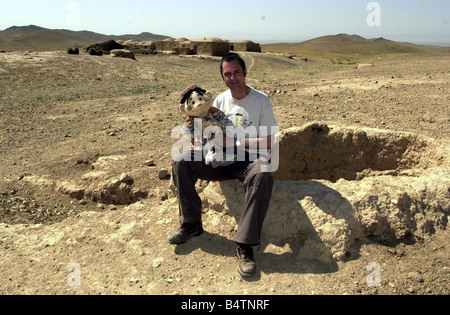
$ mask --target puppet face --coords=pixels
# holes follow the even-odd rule
[[[203,94],[203,91],[192,91],[192,92],[185,102],[180,104],[180,110],[184,112],[189,116],[203,116],[207,114],[212,105],[212,96],[210,92],[206,91]]]

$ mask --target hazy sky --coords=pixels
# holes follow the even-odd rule
[[[357,34],[367,38],[380,37],[401,41],[436,43],[450,44],[450,0],[388,0],[380,1],[358,0],[230,0],[223,1],[207,0],[75,0],[71,1],[59,0],[0,0],[0,31],[12,26],[23,26],[32,24],[53,29],[88,30],[109,35],[134,34],[148,32],[176,37],[186,37],[190,39],[197,39],[203,37],[218,37],[231,40],[249,39],[260,42],[279,41],[298,42],[320,36],[342,33]]]

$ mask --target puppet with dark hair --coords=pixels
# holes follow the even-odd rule
[[[188,116],[185,122],[184,128],[185,133],[191,136],[192,145],[195,141],[195,131],[199,132],[201,129],[203,152],[207,152],[205,155],[205,163],[215,168],[232,164],[235,160],[235,154],[226,154],[221,147],[216,146],[211,140],[219,133],[226,134],[226,126],[234,126],[222,111],[216,108],[212,107],[213,101],[211,93],[201,88],[196,85],[192,85],[181,92],[181,101],[179,106],[180,110]]]

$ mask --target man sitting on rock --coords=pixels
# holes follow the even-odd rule
[[[173,181],[178,190],[179,204],[179,211],[181,226],[177,231],[169,236],[168,243],[173,244],[183,244],[193,237],[203,234],[202,219],[202,203],[195,186],[198,179],[216,181],[239,179],[243,184],[245,191],[245,201],[244,208],[235,239],[239,261],[239,274],[244,277],[253,277],[256,272],[256,265],[253,253],[253,246],[260,245],[260,235],[271,197],[273,182],[268,166],[270,155],[263,156],[272,148],[278,129],[271,102],[268,96],[246,85],[247,68],[243,59],[235,53],[231,53],[224,56],[220,64],[222,78],[229,89],[216,98],[213,106],[224,112],[228,118],[232,120],[237,131],[233,140],[224,135],[218,136],[213,140],[216,144],[228,149],[233,146],[238,160],[229,166],[214,168],[203,163],[202,151],[195,151],[187,152],[177,157],[173,163]]]

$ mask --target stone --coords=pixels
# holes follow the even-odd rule
[[[126,183],[132,180],[131,176],[126,173],[124,173],[120,176],[119,180],[122,182]]]
[[[132,277],[132,278],[129,279],[129,282],[135,284],[136,284],[140,281],[137,279]]]
[[[373,67],[375,66],[374,64],[362,63],[360,64],[358,64],[356,68],[356,69],[360,69],[369,67]]]
[[[84,187],[69,183],[70,182],[60,182],[55,189],[61,193],[69,195],[71,198],[80,200],[84,198],[85,189]]]
[[[424,280],[422,276],[419,272],[410,272],[409,271],[407,279],[408,277],[408,279],[413,281],[416,282],[420,283],[424,283]]]
[[[158,173],[158,178],[162,180],[166,178],[168,174],[168,170],[165,168],[163,168],[159,170]]]
[[[164,259],[162,258],[157,258],[153,260],[153,268],[157,268],[161,266],[164,261]]]
[[[122,175],[120,179],[115,179],[111,180],[108,186],[107,185],[108,189],[113,190],[118,188],[121,184],[122,180]],[[124,177],[123,179],[125,179]]]
[[[146,160],[144,163],[145,166],[151,166],[149,167],[154,166],[155,166],[155,164],[154,160],[150,159],[152,160]]]

